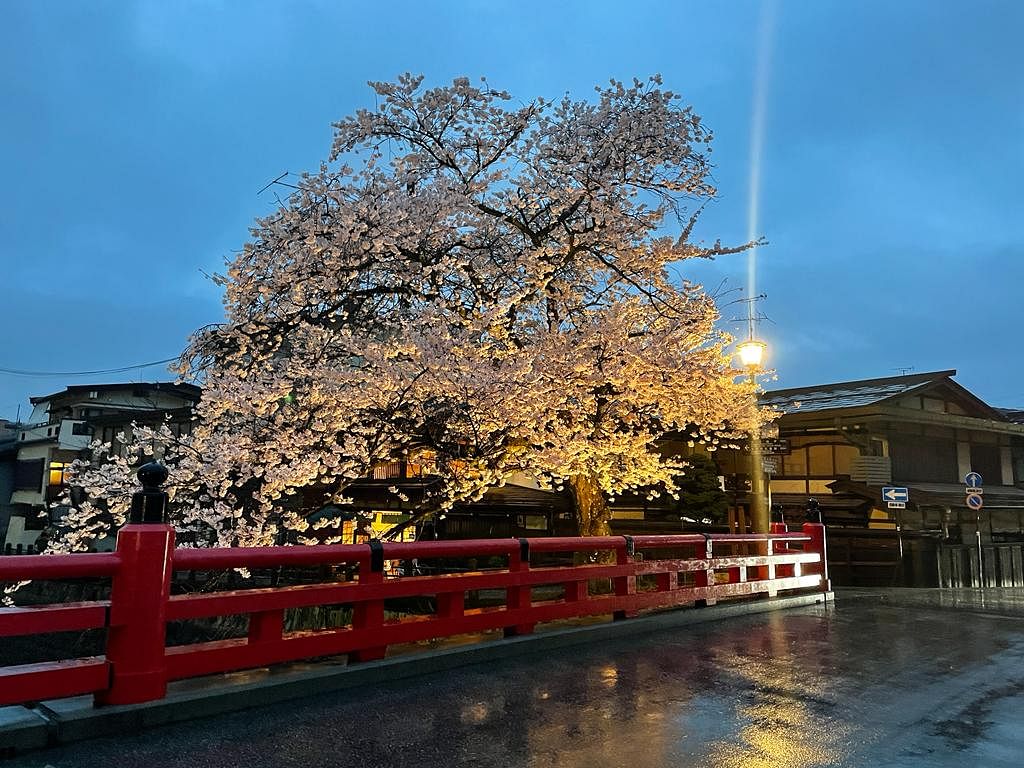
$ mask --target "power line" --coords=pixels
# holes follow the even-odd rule
[[[15,376],[41,377],[86,376],[121,373],[168,363],[178,360],[178,356],[166,359],[114,368],[88,371],[65,371],[61,372],[49,371],[32,371],[0,367],[0,374],[5,374]]]

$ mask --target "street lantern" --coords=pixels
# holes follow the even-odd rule
[[[751,338],[739,344],[737,348],[742,364],[749,368],[761,367],[767,345],[763,342]]]

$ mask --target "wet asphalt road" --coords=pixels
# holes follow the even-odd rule
[[[445,768],[456,766],[527,766],[659,768],[663,766],[789,767],[822,766],[973,766],[980,768],[1024,765],[1024,592],[1007,592],[997,598],[908,591],[841,593],[835,606],[799,609],[638,636],[627,642],[582,647],[543,657],[515,659],[368,690],[363,697],[334,694],[154,730],[117,739],[98,739],[0,762],[0,768],[219,766],[331,766]]]

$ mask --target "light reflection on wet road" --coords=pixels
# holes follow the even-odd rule
[[[697,766],[803,768],[814,766],[1021,766],[1024,759],[1024,592],[1008,593],[983,604],[969,599],[940,606],[938,591],[841,593],[835,607],[812,607],[648,634],[612,644],[580,647],[541,657],[515,659],[375,688],[361,700],[351,694],[333,694],[155,730],[119,739],[102,739],[32,754],[5,763],[5,767],[224,766],[414,766],[421,768],[460,766],[559,766],[563,768]]]

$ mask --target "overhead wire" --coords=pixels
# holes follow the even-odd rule
[[[121,373],[168,363],[178,360],[177,356],[172,358],[113,368],[87,371],[34,371],[0,367],[0,374],[31,377],[86,376]]]

